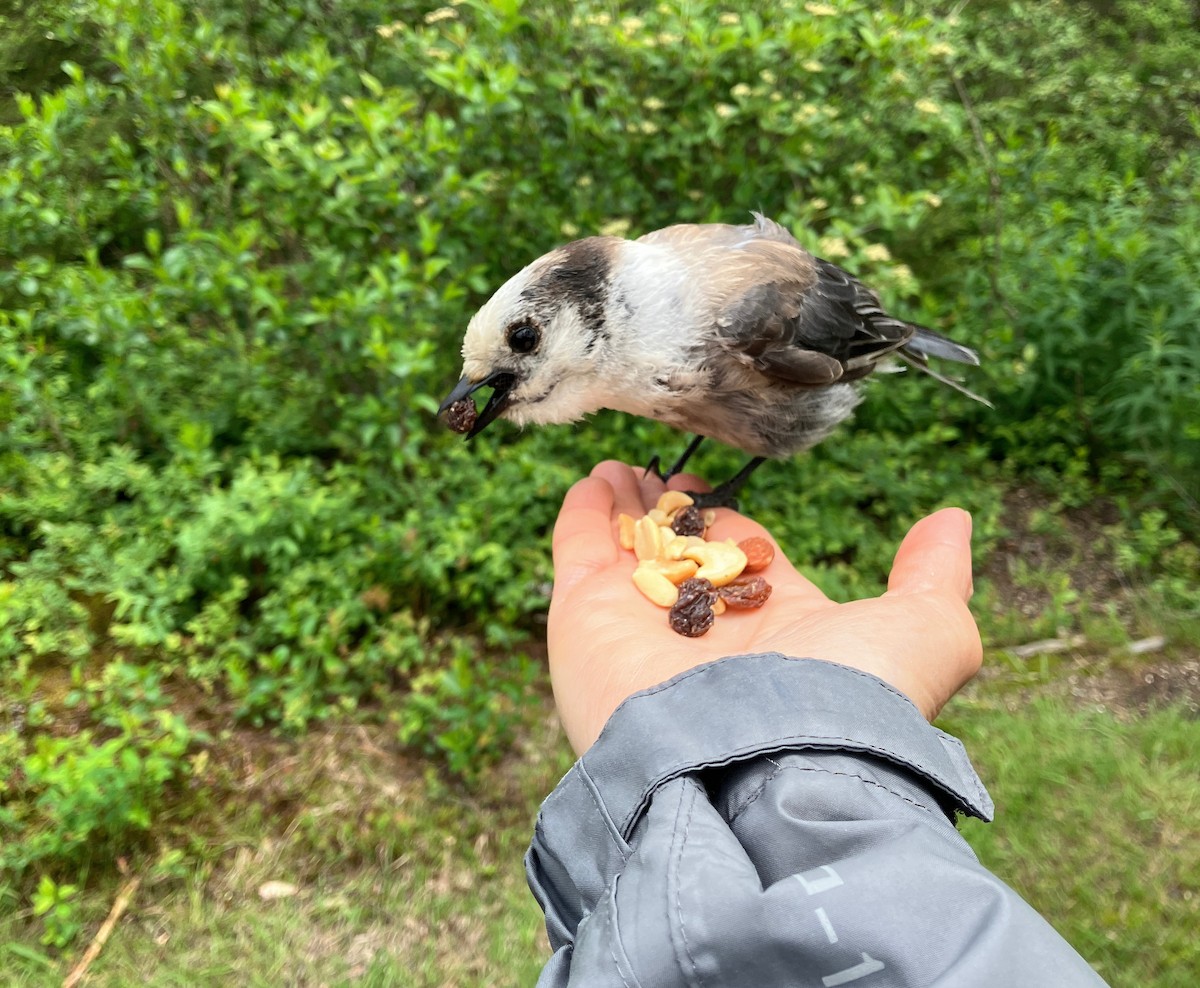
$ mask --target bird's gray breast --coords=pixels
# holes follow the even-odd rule
[[[702,381],[693,379],[688,386],[666,391],[653,416],[681,430],[707,436],[753,455],[781,458],[800,452],[823,440],[842,422],[850,416],[860,400],[857,385],[839,382],[820,388],[802,387],[771,380],[737,367],[709,367]]]

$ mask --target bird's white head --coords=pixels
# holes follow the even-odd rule
[[[472,318],[464,337],[462,378],[441,406],[443,410],[488,385],[493,392],[468,435],[473,436],[499,416],[521,425],[570,422],[605,406],[602,376],[596,373],[607,352],[611,330],[608,324],[612,266],[620,239],[608,237],[592,237],[565,245],[533,262],[506,282]]]

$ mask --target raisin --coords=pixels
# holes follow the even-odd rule
[[[720,588],[717,593],[729,609],[751,609],[761,607],[771,595],[772,588],[763,577],[743,575]]]
[[[678,586],[679,600],[687,600],[701,596],[711,598],[717,590],[710,581],[704,578],[692,577],[682,581]]]
[[[447,426],[456,433],[466,433],[471,430],[477,420],[477,410],[474,401],[469,398],[463,398],[453,403],[446,409],[445,418]]]
[[[705,533],[705,525],[702,511],[693,505],[689,505],[680,509],[675,515],[671,524],[672,529],[678,536],[698,536],[702,537]]]
[[[706,579],[693,577],[682,582],[678,587],[679,593],[678,599],[669,611],[668,620],[670,627],[679,634],[689,637],[700,637],[711,628],[715,618],[712,603],[715,598],[715,587]]]
[[[707,594],[685,598],[681,597],[670,610],[668,616],[669,625],[676,633],[689,637],[698,637],[704,635],[713,625],[715,618],[711,597]]]
[[[760,537],[750,537],[739,542],[738,546],[747,557],[746,572],[754,572],[764,569],[773,561],[775,554],[774,546],[767,539]]]

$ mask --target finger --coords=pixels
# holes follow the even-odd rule
[[[581,480],[572,486],[565,497],[553,530],[552,549],[555,575],[554,588],[556,593],[565,589],[595,570],[610,564],[616,558],[619,548],[614,537],[613,524],[614,490],[610,483],[602,477],[593,476]]]
[[[634,471],[638,479],[641,498],[641,506],[643,513],[656,505],[658,499],[667,487],[657,474],[648,470]]]
[[[906,535],[897,552],[888,581],[888,593],[903,594],[934,591],[952,594],[966,603],[973,593],[970,544],[972,525],[971,516],[960,508],[946,508],[917,522]]]
[[[701,493],[711,491],[711,486],[705,480],[697,475],[688,473],[680,473],[672,476],[666,484],[669,489]]]
[[[592,477],[605,480],[611,487],[614,495],[613,514],[614,520],[617,513],[625,513],[639,519],[646,511],[644,504],[641,480],[641,468],[635,468],[615,460],[609,460],[598,464],[591,472]]]

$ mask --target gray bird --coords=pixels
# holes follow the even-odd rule
[[[462,378],[441,405],[441,413],[488,385],[492,393],[467,434],[470,439],[500,416],[520,425],[572,422],[603,407],[654,419],[697,436],[667,475],[678,472],[705,436],[741,449],[753,457],[743,470],[702,500],[708,505],[728,504],[763,459],[785,457],[814,446],[850,415],[860,399],[859,383],[887,358],[897,358],[981,401],[985,400],[927,367],[928,356],[977,366],[978,354],[931,330],[887,315],[875,293],[838,266],[812,255],[781,225],[755,212],[753,225],[684,224],[667,227],[632,241],[604,235],[577,240],[540,257],[507,281],[471,319],[464,338]]]

